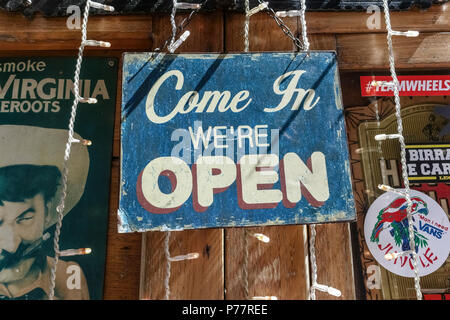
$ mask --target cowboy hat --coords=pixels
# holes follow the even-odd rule
[[[0,125],[0,168],[15,165],[41,165],[56,166],[63,175],[63,166],[65,149],[68,138],[68,131],[63,129],[44,128],[33,126],[11,125]],[[83,194],[87,178],[89,167],[89,154],[86,146],[80,143],[73,143],[71,149],[70,157],[68,161],[67,194],[63,214],[66,215],[79,201]],[[56,209],[60,202],[61,198],[61,183],[49,205],[49,217],[45,224],[45,229],[47,229],[56,223],[58,215]],[[81,140],[83,139],[75,133],[73,138]]]

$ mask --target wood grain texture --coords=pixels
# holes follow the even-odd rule
[[[173,299],[244,299],[242,277],[244,233],[242,228],[228,228],[223,239],[223,229],[210,229],[172,233],[170,248],[173,256],[193,252],[200,252],[200,259],[172,263],[171,290]],[[306,299],[308,287],[307,239],[304,226],[246,228],[250,234],[258,232],[268,235],[271,240],[267,245],[250,236],[248,238],[249,248],[248,272],[249,276],[249,295],[274,295],[281,299]],[[388,72],[386,38],[382,17],[380,29],[369,30],[366,25],[367,13],[307,12],[307,21],[311,49],[337,49],[339,68],[344,73],[360,71]],[[138,299],[141,255],[141,233],[117,234],[117,218],[119,179],[121,70],[119,74],[110,195],[108,238],[104,294],[104,299]],[[417,38],[394,37],[397,70],[449,68],[449,11],[447,4],[433,7],[426,11],[391,12],[392,27],[397,30],[417,30],[425,32]],[[0,56],[75,56],[80,40],[80,30],[67,30],[65,18],[45,18],[37,16],[30,21],[19,14],[0,12]],[[123,51],[148,51],[161,46],[170,35],[170,24],[168,15],[159,16],[97,16],[89,18],[88,38],[111,41],[113,50],[90,48],[86,50],[85,55],[114,56],[120,58]],[[318,282],[341,289],[344,299],[353,299],[350,258],[348,223],[317,226],[317,240]],[[192,34],[179,50],[186,52],[240,52],[243,48],[243,26],[244,18],[242,14],[217,12],[197,15],[188,26]],[[163,257],[163,233],[144,233],[145,280],[141,289],[141,298],[162,299],[165,264]],[[292,42],[266,13],[258,13],[250,19],[250,51],[291,51],[294,47]],[[353,91],[358,85],[358,75],[348,76],[353,86],[342,85],[345,106],[362,105],[359,91]],[[300,34],[298,18],[283,19],[296,35]],[[333,297],[317,292],[318,299],[329,299]],[[177,22],[187,16],[179,14]]]
[[[315,244],[317,271],[317,280],[319,284],[324,284],[339,289],[342,293],[341,297],[335,297],[323,292],[316,291],[316,300],[351,300],[355,299],[355,282],[353,269],[352,241],[349,223],[340,223],[328,224],[316,225],[316,239]],[[314,34],[309,37],[310,39],[311,50],[336,50],[336,39],[335,35],[325,34]]]
[[[279,299],[306,299],[308,295],[309,285],[308,265],[305,259],[307,255],[305,226],[274,226],[270,227],[231,228],[225,229],[225,277],[226,299],[251,299],[256,296],[275,296]],[[291,39],[284,34],[271,17],[264,13],[258,13],[250,18],[249,35],[249,51],[292,51],[295,47]],[[226,38],[225,43],[226,51],[233,52],[243,51],[244,43],[243,37],[244,19],[243,15],[232,14],[227,17],[225,29]],[[293,34],[297,36],[297,18],[291,18],[284,20]],[[262,233],[271,239],[269,243],[264,243],[251,236],[256,233]],[[247,259],[245,253],[248,249]]]
[[[243,300],[255,297],[275,296],[279,299],[303,300],[307,298],[309,287],[308,281],[307,248],[306,226],[272,226],[268,227],[236,228],[229,228],[225,230],[225,283],[226,293],[225,298],[229,300]],[[270,238],[269,243],[265,243],[252,236],[256,233],[260,233]],[[245,259],[245,248],[247,242],[248,258]],[[248,290],[248,297],[246,297],[246,285]]]
[[[171,232],[170,239],[170,256],[172,257],[189,253],[198,253],[200,257],[196,259],[171,262],[170,287],[170,300],[184,299],[215,300],[222,300],[224,296],[223,271],[223,229],[210,229],[208,230],[191,230]],[[164,241],[166,232],[145,232],[142,238],[143,244],[141,274],[140,299],[160,300],[165,298],[164,280],[166,276],[166,261],[164,250]]]
[[[373,20],[375,17],[372,12],[366,13],[365,11],[359,12],[306,12],[307,29],[309,34],[318,33],[340,34],[345,33],[353,34],[366,33],[386,33],[384,15],[382,8],[381,8],[379,21]],[[390,11],[391,23],[393,29],[402,31],[411,30],[416,30],[420,32],[442,32],[450,30],[450,7],[447,3],[442,5],[435,5],[427,10],[421,10],[417,8],[406,11]],[[379,28],[375,23],[372,27],[372,22],[379,22]]]
[[[0,50],[72,50],[79,46],[81,40],[80,29],[69,29],[66,23],[66,18],[47,18],[37,15],[32,19],[28,19],[24,17],[19,13],[12,13],[0,12]],[[152,20],[151,16],[93,16],[89,18],[88,27],[88,39],[107,41],[111,42],[111,46],[114,50],[132,48],[149,49],[152,45]],[[91,47],[87,47],[86,51],[101,50],[100,48]]]
[[[290,38],[286,36],[273,19],[264,12],[261,12],[251,16],[249,27],[249,51],[293,51],[295,46]],[[244,26],[245,16],[242,14],[234,13],[230,13],[226,15],[225,42],[225,48],[226,52],[243,52],[244,48]],[[283,20],[295,36],[297,32],[297,18],[284,18]]]
[[[110,210],[107,243],[107,249],[104,294],[104,299],[123,300],[136,300],[139,296],[139,277],[141,250],[141,234],[136,233],[130,234],[121,234],[117,233],[117,215],[119,187],[119,163],[118,159],[114,159],[112,163],[111,183],[110,190]]]
[[[393,44],[395,55],[396,68],[450,68],[450,33],[423,33],[416,37],[393,37]],[[351,70],[355,71],[359,70],[382,69],[389,70],[388,52],[385,34],[343,34],[337,36],[337,46],[339,66],[340,70]]]
[[[335,297],[323,292],[316,291],[316,300],[351,300],[355,299],[355,291],[353,267],[352,254],[351,236],[349,227],[349,223],[334,223],[330,224],[316,225],[316,238],[315,245],[317,265],[317,282],[340,290],[342,294],[341,297]]]
[[[171,262],[170,289],[170,299],[224,299],[223,252],[223,229],[202,229],[171,232],[170,241],[170,255],[173,256],[196,252],[200,254],[199,259]],[[143,234],[143,246],[141,272],[140,299],[164,299],[165,295],[164,281],[166,274],[166,260],[164,252],[164,244],[165,232],[148,232]],[[177,52],[223,52],[223,21],[221,12],[208,15],[198,14],[189,24],[187,29],[192,31],[190,36]],[[161,15],[153,18],[153,30],[163,30],[154,36],[155,46],[162,46],[171,35],[169,15]],[[185,18],[185,14],[179,14],[176,19],[178,23]]]

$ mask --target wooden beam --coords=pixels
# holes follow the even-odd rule
[[[230,300],[237,299],[250,299],[255,296],[275,296],[279,299],[306,299],[309,287],[308,265],[304,263],[307,252],[305,245],[307,240],[305,226],[290,225],[286,226],[235,228],[229,228],[225,230],[226,238],[225,247],[225,277],[226,299]],[[294,47],[293,43],[282,31],[277,25],[274,20],[264,13],[257,13],[250,20],[249,45],[250,51],[292,51]],[[243,35],[244,18],[242,14],[232,14],[227,16],[225,31],[225,49],[230,52],[242,52],[244,44]],[[284,21],[295,35],[297,31],[297,18],[289,18]],[[252,237],[253,233],[261,233],[266,235],[271,239],[268,244],[264,244]],[[243,255],[247,249],[249,253],[248,258]]]
[[[117,233],[117,214],[119,199],[118,200],[119,188],[119,160],[115,159],[112,163],[112,167],[110,193],[109,223],[107,241],[106,263],[104,293],[104,299],[121,300],[136,300],[139,296],[139,263],[141,251],[141,235],[136,233],[132,234],[121,234]]]
[[[367,33],[386,33],[383,9],[380,7],[379,17],[379,21],[371,19],[378,19],[373,12],[368,13],[364,11],[360,12],[306,12],[307,29],[308,33],[325,33],[344,34]],[[391,22],[392,28],[399,31],[414,30],[421,32],[441,32],[450,31],[450,4],[443,4],[441,5],[434,5],[426,10],[421,10],[417,8],[406,11],[396,11],[390,12]],[[379,22],[379,26],[375,23],[372,27],[372,21]]]
[[[170,291],[170,299],[215,299],[220,300],[224,298],[223,251],[223,229],[218,228],[214,229],[189,230],[176,232],[171,232],[170,243],[170,250],[171,256],[182,255],[193,252],[200,253],[199,259],[175,262],[171,262]],[[166,260],[164,254],[164,242],[165,232],[148,232],[143,234],[143,243],[140,291],[140,299],[164,299],[165,295],[164,281],[166,274]],[[223,21],[221,13],[200,14],[195,17],[187,28],[192,31],[187,41],[183,43],[178,52],[221,52],[223,48]],[[170,20],[168,14],[153,18],[153,30],[161,30],[154,38],[155,46],[162,46],[171,35]],[[181,14],[177,16],[177,23],[186,16]]]
[[[416,37],[393,37],[393,43],[395,58],[396,68],[400,69],[405,68],[450,68],[450,33],[423,33]],[[364,70],[389,69],[388,51],[385,34],[347,34],[345,35],[337,35],[337,45],[339,66],[340,70],[351,70],[353,71]]]
[[[81,39],[80,29],[69,29],[66,23],[67,19],[63,17],[53,18],[45,18],[39,15],[30,20],[17,13],[0,12],[0,47],[2,51],[11,50],[71,50],[79,46]],[[152,47],[152,16],[93,16],[89,18],[88,29],[88,39],[107,41],[111,42],[111,47],[116,50],[121,49],[148,49]],[[86,47],[86,51],[100,50],[93,47]]]

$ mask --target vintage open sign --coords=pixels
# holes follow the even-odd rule
[[[124,55],[121,141],[122,145],[120,206],[119,210],[120,232],[185,229],[236,226],[296,224],[355,220],[354,200],[350,180],[349,163],[342,103],[335,52],[312,52],[308,55],[301,53],[204,54],[176,54],[128,53]]]

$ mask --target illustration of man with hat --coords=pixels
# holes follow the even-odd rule
[[[56,223],[58,216],[56,209],[60,201],[63,158],[68,135],[68,130],[52,129],[30,126],[8,125],[0,125],[0,299],[26,299],[35,300],[48,299],[51,280],[51,269],[55,260],[45,253],[42,245],[51,235],[46,231]],[[86,147],[80,143],[73,143],[71,151],[71,156],[68,162],[68,179],[64,215],[70,212],[83,196],[89,168],[89,155]],[[77,263],[60,260],[56,269],[55,299],[90,299],[85,276]],[[74,285],[71,279],[71,270],[79,270],[78,285]],[[75,135],[75,139],[81,139],[80,135]]]

